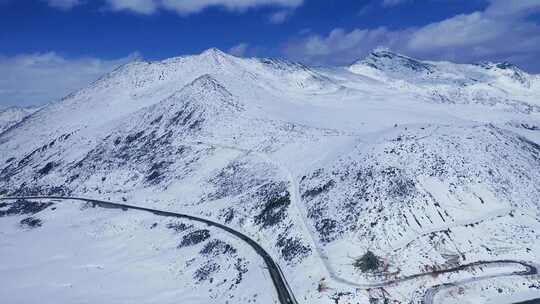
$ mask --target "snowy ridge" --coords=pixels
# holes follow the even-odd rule
[[[27,117],[40,109],[39,107],[8,107],[0,110],[0,133],[2,133],[10,128],[20,122]]]

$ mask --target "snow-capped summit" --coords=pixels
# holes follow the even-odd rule
[[[205,50],[198,56],[207,57],[221,58],[232,57],[236,57],[234,56],[229,54],[217,48],[210,48]]]
[[[525,87],[530,88],[531,84],[531,80],[535,77],[522,70],[517,66],[511,63],[507,62],[494,63],[492,62],[484,62],[477,65],[480,66],[495,73],[499,73],[524,85]]]
[[[432,101],[446,103],[459,103],[493,105],[499,105],[519,111],[538,111],[540,104],[536,98],[540,93],[540,83],[537,76],[528,74],[511,63],[456,64],[449,62],[422,61],[403,55],[395,53],[387,49],[376,49],[364,58],[347,67],[352,73],[376,79],[394,88],[415,94],[419,94]]]
[[[406,80],[450,80],[460,78],[464,80],[474,81],[491,80],[486,78],[505,77],[518,82],[529,87],[531,76],[512,63],[506,62],[495,63],[491,62],[485,62],[477,64],[457,64],[446,62],[423,61],[394,52],[386,48],[377,48],[371,52],[363,59],[357,61],[347,68],[353,72],[361,74],[364,73],[377,74],[388,77]]]
[[[430,74],[434,72],[435,67],[431,64],[420,61],[407,56],[396,53],[386,48],[377,48],[368,54],[365,58],[354,63],[349,68],[354,71],[359,65],[364,65],[384,72],[407,73],[417,73]]]
[[[493,69],[495,68],[503,70],[509,70],[518,71],[522,73],[526,73],[519,68],[519,67],[512,63],[506,61],[500,62],[492,62],[488,61],[486,62],[481,62],[477,64],[477,65],[485,68],[489,70],[489,69]]]
[[[240,59],[240,58],[234,56],[224,52],[216,48],[209,48],[201,53],[201,54],[196,56],[198,61],[199,60],[205,62],[209,64],[213,64],[217,66],[229,64],[234,64],[234,61]]]

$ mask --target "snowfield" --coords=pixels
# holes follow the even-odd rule
[[[0,264],[0,272],[3,278],[0,296],[12,303],[203,303],[218,301],[222,303],[249,303],[253,301],[275,304],[272,282],[264,272],[262,261],[252,250],[230,235],[202,224],[154,215],[146,212],[97,208],[88,203],[69,201],[41,200],[43,211],[21,212],[7,216],[0,222],[2,234],[2,260]],[[39,224],[25,225],[27,218],[39,220]],[[7,205],[2,210],[9,210]]]
[[[540,78],[508,63],[455,64],[447,62],[425,62],[380,49],[348,67],[311,67],[278,59],[238,58],[212,48],[199,55],[179,57],[157,62],[134,62],[121,67],[87,87],[41,109],[0,134],[0,193],[7,196],[41,195],[78,196],[129,203],[202,217],[230,226],[257,241],[281,267],[299,303],[430,303],[456,303],[463,299],[474,299],[478,304],[534,298],[540,287],[535,270],[540,254],[539,204],[540,184]],[[179,301],[185,303],[272,303],[275,299],[259,260],[247,247],[214,230],[211,235],[235,248],[233,256],[208,257],[198,247],[176,248],[178,239],[162,221],[152,230],[152,216],[131,212],[79,208],[68,204],[55,204],[59,209],[41,211],[42,225],[30,230],[21,227],[20,216],[0,217],[6,240],[1,242],[0,260],[16,258],[17,263],[1,266],[2,277],[13,277],[1,292],[14,302],[25,302],[17,288],[36,288],[44,295],[84,281],[119,284],[118,289],[81,290],[81,285],[65,295],[69,303],[95,293],[94,302],[129,303],[135,298],[144,303]],[[241,259],[246,279],[232,288],[221,282],[234,279],[236,259]],[[369,251],[380,261],[373,270],[362,270],[357,262]],[[104,272],[96,267],[74,273],[76,264],[112,266],[114,275],[98,276]],[[217,267],[201,284],[193,275],[194,270]],[[64,268],[48,287],[40,283],[58,265]],[[99,226],[104,234],[82,239],[73,236],[93,232]],[[83,256],[74,256],[70,248],[87,248]],[[26,249],[46,247],[47,255]],[[144,289],[129,289],[146,281]],[[453,282],[453,288],[437,288]],[[57,261],[50,256],[68,256]],[[15,254],[24,250],[27,258]]]
[[[0,109],[0,133],[2,133],[15,125],[21,121],[35,112],[39,110],[39,107],[8,107],[10,108]]]

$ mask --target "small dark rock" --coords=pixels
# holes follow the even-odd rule
[[[20,221],[21,226],[31,228],[35,228],[40,227],[42,226],[42,222],[40,219],[31,217],[29,217]]]

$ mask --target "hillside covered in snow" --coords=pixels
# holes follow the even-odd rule
[[[10,108],[0,109],[0,133],[2,133],[11,127],[22,121],[22,120],[38,110],[39,110],[39,107],[8,107]]]
[[[540,76],[530,74],[509,63],[460,64],[420,61],[382,48],[346,67],[313,67],[278,59],[238,58],[212,48],[198,55],[179,57],[156,62],[137,61],[121,67],[87,87],[45,107],[0,129],[0,194],[7,196],[50,195],[88,197],[201,216],[242,231],[263,246],[281,267],[299,303],[428,303],[429,295],[444,304],[474,298],[474,303],[488,303],[498,297],[521,300],[540,297],[540,277],[523,270],[524,265],[537,265],[540,248]],[[269,303],[274,300],[270,280],[255,266],[256,258],[238,242],[219,232],[205,233],[195,242],[176,247],[166,222],[153,227],[148,215],[123,215],[67,207],[54,212],[46,208],[32,215],[43,220],[39,227],[28,228],[20,212],[7,213],[9,205],[0,205],[0,223],[10,238],[9,254],[17,255],[17,241],[30,243],[30,232],[42,239],[61,233],[76,213],[86,219],[75,227],[93,238],[96,247],[107,247],[121,230],[153,244],[160,252],[151,263],[160,263],[170,286],[184,290],[185,303],[236,303]],[[164,303],[179,295],[150,284],[147,292],[161,292],[164,297],[148,298],[143,303]],[[124,249],[135,267],[141,244],[132,241]],[[240,272],[268,284],[228,283]],[[104,256],[83,256],[98,263],[85,266],[91,274]],[[213,242],[220,243],[214,257],[203,250]],[[107,253],[111,263],[122,257],[118,251]],[[203,227],[178,230],[184,236]],[[80,286],[68,299],[78,299]],[[31,279],[24,268],[20,280]],[[118,278],[129,277],[128,273],[118,272]],[[44,274],[52,265],[45,260]]]

